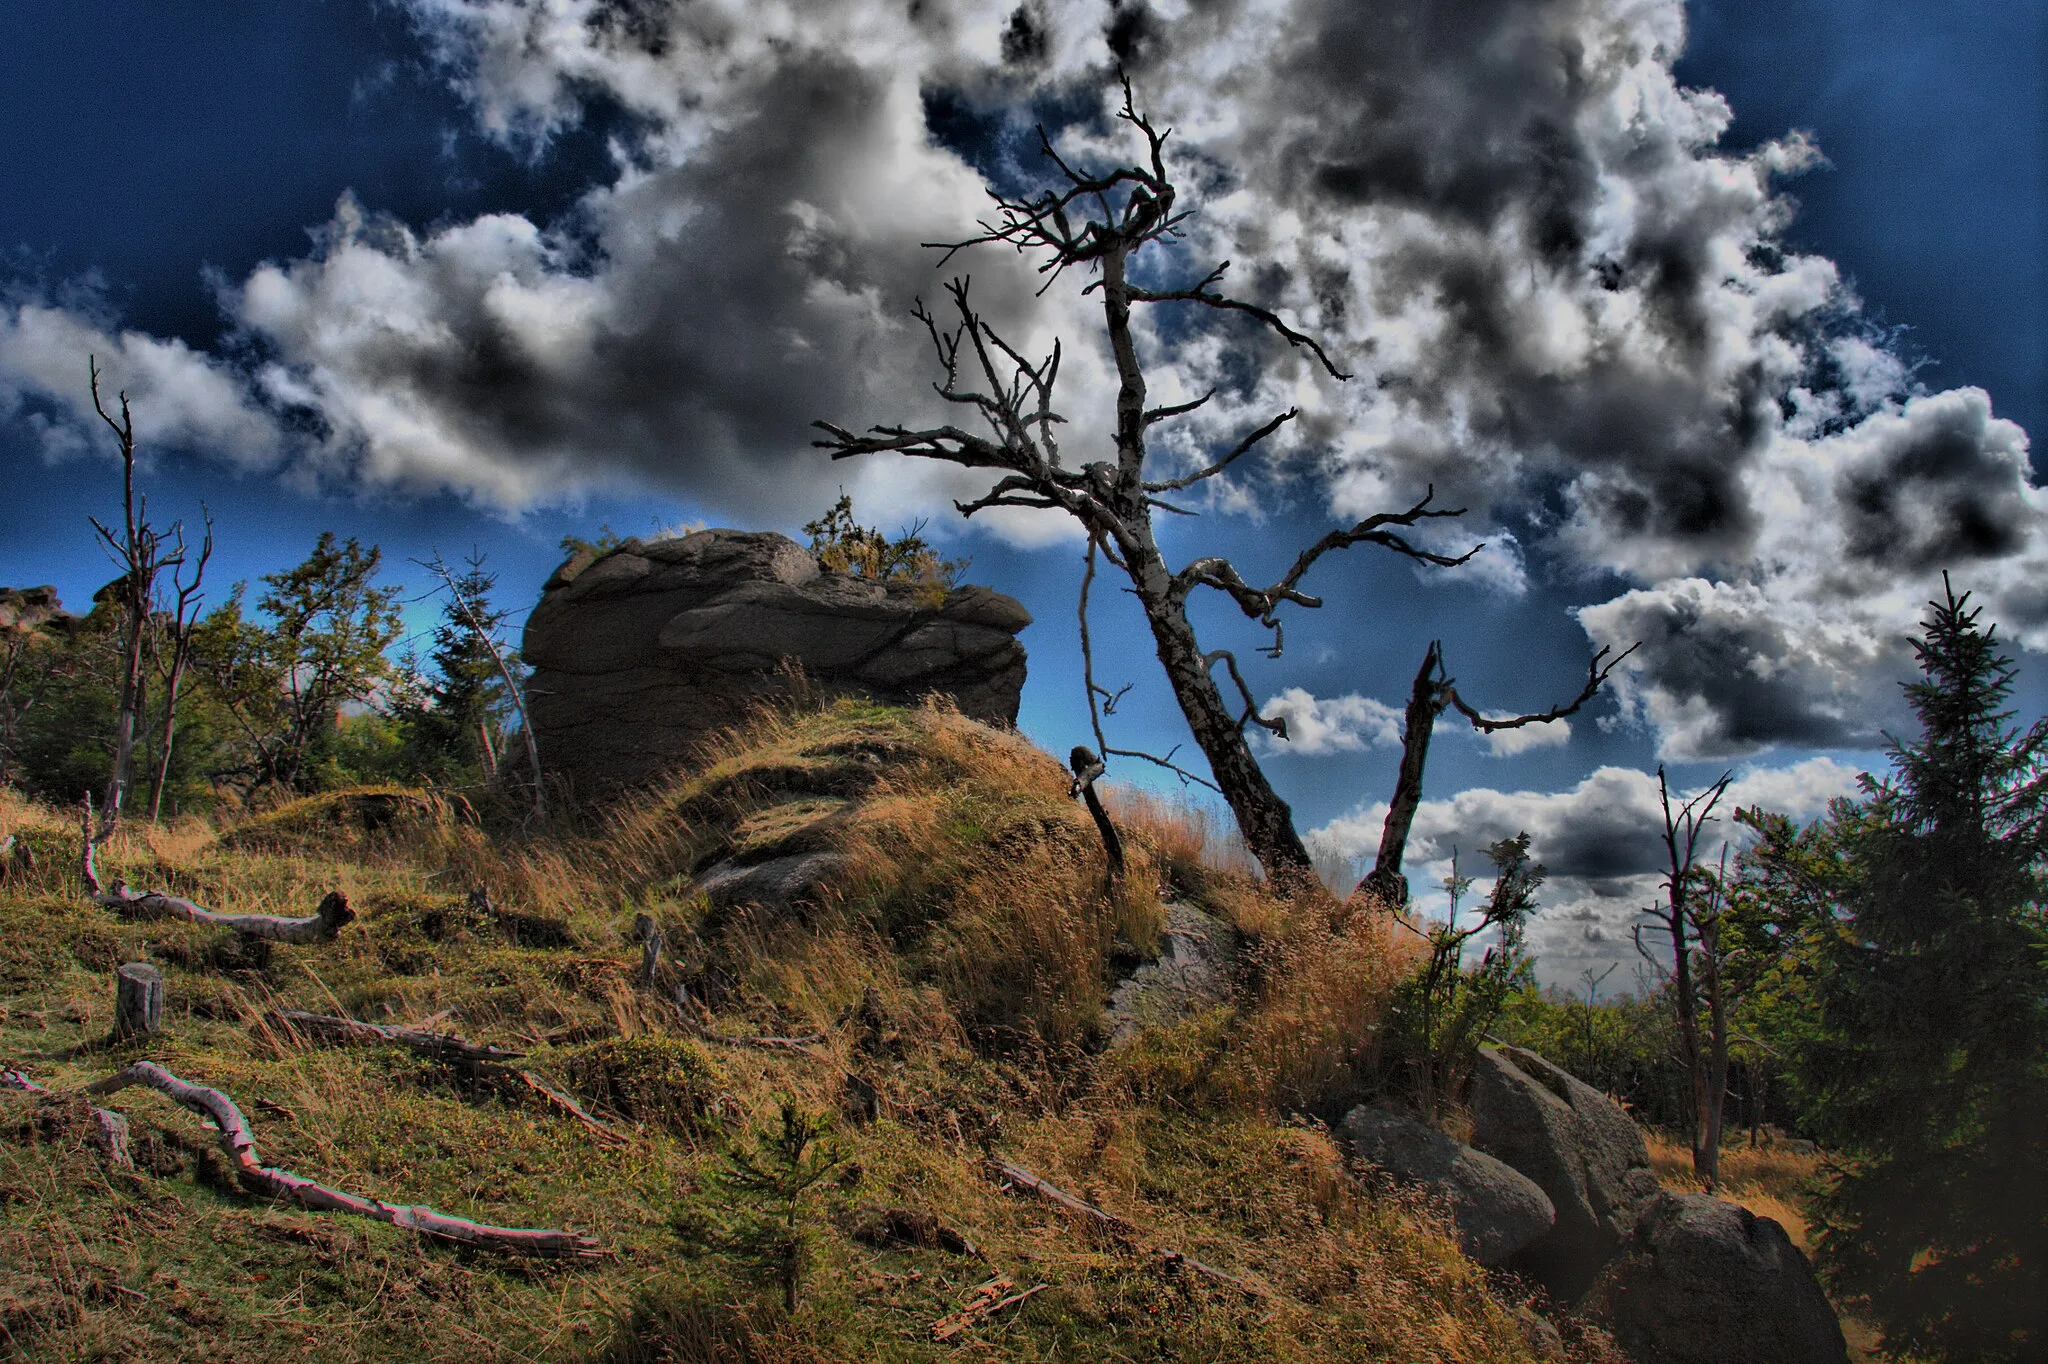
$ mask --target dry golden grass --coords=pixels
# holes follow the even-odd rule
[[[303,913],[328,887],[345,886],[361,916],[336,942],[252,951],[196,924],[118,920],[77,894],[75,826],[0,793],[0,834],[20,827],[55,855],[0,889],[0,1058],[65,1091],[143,1055],[232,1094],[252,1117],[265,1160],[355,1191],[509,1225],[576,1226],[619,1254],[587,1265],[524,1264],[453,1252],[384,1225],[253,1202],[224,1179],[204,1125],[150,1092],[123,1092],[145,1173],[113,1177],[79,1137],[38,1123],[33,1100],[0,1097],[0,1345],[44,1357],[766,1360],[1133,1359],[1534,1363],[1520,1324],[1422,1207],[1352,1182],[1327,1135],[1283,1112],[1341,1088],[1404,960],[1373,916],[1346,917],[1325,895],[1284,901],[1202,852],[1215,841],[1193,816],[1167,809],[1128,817],[1130,878],[1106,887],[1100,845],[1055,759],[940,707],[908,711],[844,703],[765,713],[664,789],[628,803],[595,830],[501,844],[462,819],[424,824],[402,839],[303,839],[238,850],[198,823],[121,834],[105,851],[111,873],[168,883],[217,907]],[[731,1259],[687,1253],[671,1229],[678,1212],[716,1210],[707,1180],[727,1140],[756,1130],[782,1099],[838,1116],[845,1166],[809,1204],[816,1261],[795,1316]],[[1231,1003],[1104,1053],[1095,1030],[1107,988],[1158,936],[1164,882],[1247,933],[1246,973]],[[467,1079],[399,1050],[313,1047],[264,1023],[278,1006],[433,1026],[526,1051],[526,1065],[628,1133],[608,1146],[524,1090]],[[711,916],[689,882],[710,861],[823,839],[851,859],[836,896],[799,914]],[[112,965],[143,957],[166,968],[171,1027],[148,1041],[106,1046]],[[1101,1238],[989,1175],[991,1152],[1023,1163],[1129,1220],[1130,1239]],[[950,1346],[932,1341],[930,1326],[997,1272],[1047,1290]],[[935,1215],[975,1242],[980,1259],[862,1239],[892,1209]],[[671,935],[657,993],[634,988],[639,950],[622,936],[635,911],[654,913]],[[1265,1286],[1263,1301],[1162,1269],[1152,1247],[1172,1246]],[[502,911],[560,922],[564,941],[536,947],[463,899],[479,883]],[[817,1036],[805,1052],[715,1045],[698,1034]],[[678,983],[716,1004],[687,1023],[670,999]],[[1564,1356],[1581,1364],[1611,1358],[1589,1337]]]
[[[1778,1222],[1801,1250],[1810,1254],[1809,1231],[1802,1201],[1819,1168],[1819,1157],[1774,1144],[1752,1148],[1746,1145],[1726,1145],[1719,1155],[1719,1184],[1713,1194]],[[1689,1145],[1664,1133],[1652,1131],[1646,1134],[1653,1169],[1664,1186],[1685,1192],[1707,1192],[1703,1181],[1694,1173]]]

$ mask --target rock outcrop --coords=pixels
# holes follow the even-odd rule
[[[1609,1329],[1638,1364],[1715,1364],[1736,1359],[1751,1364],[1841,1364],[1847,1357],[1843,1334],[1806,1258],[1775,1221],[1705,1195],[1663,1192],[1644,1206],[1620,1252],[1600,1274],[1581,1305],[1585,1314]]]
[[[1473,1144],[1533,1180],[1553,1203],[1557,1219],[1549,1232],[1505,1261],[1508,1267],[1541,1284],[1558,1302],[1576,1302],[1632,1231],[1640,1208],[1659,1193],[1643,1137],[1629,1116],[1609,1098],[1535,1054],[1515,1047],[1486,1047],[1480,1053],[1472,1091]]]
[[[1482,1265],[1497,1266],[1550,1231],[1556,1218],[1552,1203],[1537,1184],[1502,1161],[1456,1141],[1412,1116],[1362,1104],[1347,1115],[1340,1129],[1358,1159],[1385,1171],[1401,1182],[1423,1186],[1447,1202],[1462,1251]]]
[[[0,640],[10,635],[31,633],[48,626],[61,627],[71,619],[62,611],[56,588],[48,585],[25,588],[0,588]]]
[[[521,654],[530,666],[529,707],[544,767],[581,798],[601,796],[660,777],[712,733],[743,718],[754,703],[789,687],[785,659],[796,663],[813,686],[907,702],[934,691],[952,697],[966,715],[991,723],[1014,724],[1027,665],[1017,635],[1032,619],[1020,603],[983,586],[954,589],[935,602],[919,588],[823,572],[807,549],[776,533],[709,530],[572,557],[552,575],[525,628]]]

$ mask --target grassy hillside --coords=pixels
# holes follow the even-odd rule
[[[576,1229],[607,1252],[593,1260],[514,1259],[441,1243],[371,1219],[268,1202],[238,1188],[208,1123],[144,1087],[98,1101],[129,1116],[136,1171],[109,1166],[82,1102],[0,1094],[0,1351],[22,1358],[896,1360],[1537,1360],[1522,1319],[1414,1200],[1355,1182],[1313,1114],[1340,1109],[1402,959],[1380,926],[1342,921],[1334,905],[1275,901],[1243,874],[1203,862],[1199,822],[1143,801],[1120,807],[1133,867],[1121,890],[1106,889],[1094,832],[1054,758],[941,708],[909,711],[846,702],[763,718],[672,784],[590,830],[529,841],[491,838],[457,805],[399,790],[315,798],[224,830],[196,822],[123,831],[102,851],[102,876],[177,892],[221,912],[302,915],[338,886],[360,915],[330,944],[268,945],[196,923],[124,920],[83,896],[71,816],[0,797],[0,824],[36,856],[0,883],[0,1063],[63,1095],[140,1059],[228,1093],[249,1117],[263,1162],[350,1192],[497,1224]],[[1105,1002],[1115,981],[1156,951],[1171,900],[1204,910],[1242,935],[1229,1002],[1106,1047]],[[780,916],[714,908],[691,884],[705,866],[815,851],[845,856],[825,905]],[[497,1071],[452,1065],[400,1047],[323,1044],[272,1019],[280,1008],[426,1028],[524,1053]],[[142,959],[167,975],[165,1030],[143,1041],[110,1042],[114,966]],[[815,1178],[789,1209],[748,1194],[749,1168],[773,1184],[784,1115],[831,1126],[789,1165]],[[992,1159],[1020,1165],[1123,1222],[1080,1219],[997,1176]],[[658,922],[669,946],[650,989],[630,930],[641,913]],[[779,1266],[791,1231],[806,1247],[796,1311],[783,1310]],[[1013,1301],[939,1341],[933,1327],[985,1294]],[[594,1128],[516,1076],[522,1070],[595,1116]],[[1591,1337],[1549,1357],[1606,1358]]]

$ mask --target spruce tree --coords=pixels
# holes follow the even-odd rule
[[[2012,662],[1944,578],[1945,600],[1933,603],[1915,650],[1923,677],[1904,688],[1923,731],[1915,741],[1891,741],[1889,779],[1863,778],[1865,799],[1836,809],[1833,910],[1814,983],[1814,1029],[1798,1067],[1817,1134],[1846,1155],[1820,1206],[1820,1263],[1837,1290],[1864,1301],[1883,1331],[1886,1351],[1957,1360],[2039,1360],[2048,1349],[2048,988],[2048,929],[2042,910],[2044,855],[2048,855],[2048,720],[2021,732],[2011,726]]]
[[[486,571],[482,554],[471,553],[463,573],[453,579],[453,591],[434,630],[429,660],[432,669],[424,680],[424,709],[408,717],[417,762],[425,771],[444,777],[484,766],[484,743],[495,743],[499,715],[507,699],[489,636],[501,629],[507,612],[489,606],[489,595],[495,586],[495,574]]]

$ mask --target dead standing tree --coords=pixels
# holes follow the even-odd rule
[[[1602,647],[1589,662],[1587,681],[1578,697],[1545,712],[1506,717],[1487,717],[1463,699],[1445,668],[1441,641],[1432,641],[1414,680],[1404,717],[1403,752],[1395,789],[1384,824],[1374,868],[1357,889],[1393,906],[1407,904],[1408,888],[1402,869],[1407,838],[1420,802],[1431,735],[1437,718],[1447,709],[1455,708],[1478,732],[1489,733],[1559,720],[1576,712],[1599,691],[1615,668],[1640,646],[1634,645],[1607,661],[1608,648]]]
[[[1285,736],[1284,720],[1262,716],[1230,650],[1204,650],[1188,618],[1189,599],[1200,587],[1220,591],[1273,636],[1264,653],[1277,657],[1282,645],[1280,605],[1321,606],[1299,584],[1324,553],[1367,542],[1432,565],[1455,566],[1471,556],[1438,555],[1409,541],[1399,531],[1462,511],[1431,508],[1433,489],[1405,511],[1379,513],[1321,536],[1274,584],[1255,588],[1223,557],[1198,557],[1176,571],[1168,566],[1155,537],[1151,513],[1186,511],[1163,499],[1223,473],[1298,415],[1289,408],[1242,437],[1218,459],[1180,478],[1149,478],[1145,467],[1151,428],[1204,406],[1215,392],[1182,404],[1148,408],[1146,371],[1139,361],[1132,323],[1134,306],[1178,303],[1242,315],[1310,355],[1332,379],[1346,379],[1316,340],[1294,329],[1272,311],[1216,292],[1228,261],[1185,288],[1155,289],[1132,282],[1131,263],[1141,252],[1179,238],[1191,211],[1177,208],[1177,190],[1162,161],[1166,137],[1135,109],[1127,80],[1119,117],[1144,137],[1146,162],[1092,175],[1067,164],[1041,130],[1041,147],[1066,183],[1026,199],[992,195],[996,212],[966,241],[930,244],[951,254],[972,246],[1000,244],[1040,257],[1048,288],[1069,266],[1087,266],[1098,275],[1082,292],[1099,292],[1118,381],[1114,460],[1064,465],[1054,429],[1065,420],[1051,406],[1062,353],[1058,344],[1034,365],[983,320],[970,304],[968,280],[956,278],[947,287],[956,321],[948,328],[919,302],[912,314],[926,326],[945,376],[936,389],[946,401],[974,410],[988,434],[951,424],[923,429],[878,425],[863,435],[820,421],[830,439],[814,442],[837,458],[888,451],[1003,472],[985,496],[955,506],[966,517],[992,507],[1062,510],[1083,524],[1091,547],[1126,575],[1143,610],[1175,697],[1250,850],[1272,877],[1293,879],[1314,874],[1287,804],[1267,782],[1244,732],[1251,723]],[[1242,706],[1228,703],[1213,674],[1219,663],[1227,669]]]
[[[146,628],[154,600],[156,578],[165,569],[183,564],[184,546],[181,522],[159,532],[148,522],[146,500],[136,496],[134,475],[135,445],[132,418],[126,392],[119,393],[119,421],[109,414],[101,399],[96,361],[89,356],[90,391],[95,411],[116,437],[124,467],[124,522],[119,534],[95,518],[89,519],[123,573],[117,584],[122,616],[122,662],[114,756],[103,810],[105,823],[95,837],[99,842],[110,836],[124,808],[131,781],[137,734],[144,703],[144,653]]]
[[[1682,1060],[1687,1070],[1693,1106],[1691,1149],[1694,1171],[1710,1189],[1717,1185],[1719,1148],[1728,1072],[1726,1001],[1720,977],[1722,962],[1720,935],[1723,877],[1697,865],[1698,844],[1732,778],[1731,772],[1674,808],[1662,765],[1658,771],[1664,825],[1662,839],[1667,851],[1666,903],[1643,910],[1651,922],[1638,924],[1633,932],[1638,952],[1660,972],[1667,970],[1661,958],[1643,943],[1643,929],[1650,928],[1669,938],[1669,980]],[[1709,1007],[1708,1039],[1703,1049],[1699,1016],[1702,995]]]

